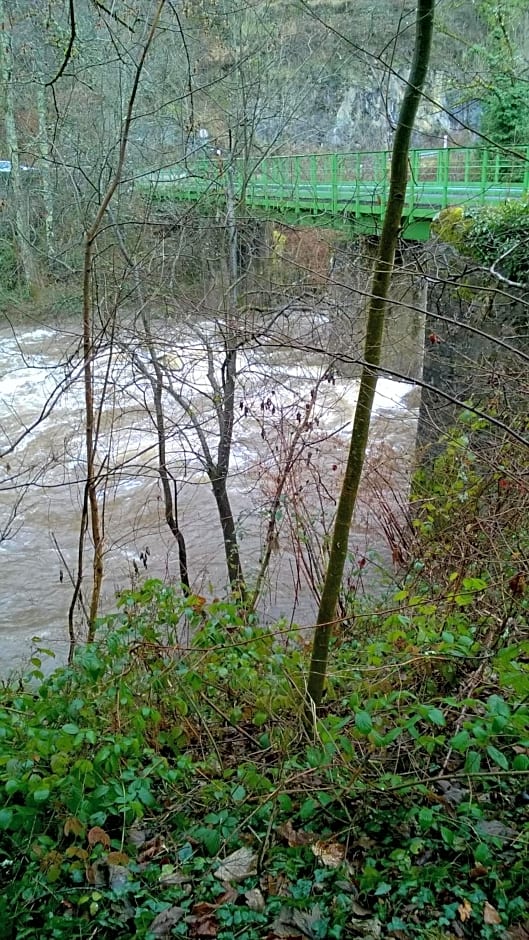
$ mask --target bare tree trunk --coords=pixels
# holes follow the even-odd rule
[[[226,171],[226,229],[228,237],[228,276],[229,280],[226,303],[226,316],[225,359],[222,370],[222,407],[219,414],[220,424],[220,434],[216,467],[208,471],[217,505],[222,529],[230,584],[232,591],[244,598],[246,590],[235,522],[226,485],[228,476],[232,445],[235,405],[235,396],[237,369],[237,345],[235,330],[239,289],[238,238],[232,164],[231,159]]]
[[[163,495],[165,520],[178,545],[178,551],[180,580],[185,594],[191,593],[187,560],[187,549],[184,536],[179,526],[178,515],[178,494],[176,482],[169,472],[167,464],[167,434],[163,401],[164,381],[164,374],[155,345],[150,323],[146,310],[146,304],[138,267],[129,253],[120,226],[112,215],[121,252],[128,267],[132,271],[141,311],[141,321],[145,334],[147,347],[154,374],[144,369],[138,357],[132,357],[149,382],[153,394],[154,412],[158,451],[158,471]]]
[[[163,401],[163,374],[153,341],[151,328],[142,303],[142,321],[146,336],[150,359],[155,375],[148,375],[153,394],[155,423],[156,427],[158,450],[158,469],[164,500],[164,510],[166,522],[178,545],[178,551],[180,580],[185,593],[191,593],[187,560],[187,552],[186,543],[178,521],[178,496],[176,482],[172,480],[168,470],[166,448],[167,437]],[[141,299],[140,283],[136,282],[140,292]],[[170,488],[173,481],[173,492]]]
[[[94,247],[104,218],[121,179],[140,79],[148,52],[153,41],[165,0],[159,0],[136,68],[123,124],[116,170],[102,198],[93,222],[85,234],[84,243],[83,278],[83,364],[85,407],[85,441],[87,468],[79,541],[77,576],[69,611],[69,626],[70,638],[74,635],[73,618],[84,575],[84,540],[89,523],[93,545],[92,582],[88,621],[88,643],[95,639],[97,617],[102,588],[104,548],[103,531],[98,492],[99,472],[97,466],[97,427],[94,397],[93,350],[93,299],[92,288]]]
[[[12,78],[12,55],[10,33],[10,25],[5,16],[4,0],[0,0],[0,78],[5,90],[5,112],[4,119],[6,143],[11,164],[10,185],[14,201],[16,235],[25,283],[32,286],[37,278],[37,265],[31,243],[29,218],[27,200],[25,200],[20,166],[18,140],[15,113],[15,99]]]
[[[417,6],[414,56],[396,130],[392,157],[389,197],[373,277],[369,307],[364,356],[366,364],[362,372],[347,464],[338,506],[329,559],[315,630],[307,690],[312,708],[320,705],[326,679],[330,643],[348,547],[350,527],[356,504],[359,484],[366,453],[370,423],[377,380],[376,367],[380,364],[384,319],[406,191],[408,170],[408,155],[413,127],[428,69],[434,21],[434,0],[418,0]]]
[[[55,248],[54,213],[54,200],[51,176],[51,165],[50,161],[51,151],[48,131],[46,93],[46,89],[40,73],[36,85],[36,98],[38,122],[38,139],[39,169],[41,176],[42,190],[44,205],[44,220],[46,244],[46,252],[48,264],[54,259]]]

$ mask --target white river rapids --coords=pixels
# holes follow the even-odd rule
[[[0,519],[0,631],[3,675],[28,656],[36,636],[62,660],[67,652],[67,612],[72,593],[71,575],[76,571],[79,522],[85,472],[83,425],[84,404],[78,326],[67,318],[55,327],[3,326],[0,330]],[[112,609],[116,592],[132,585],[138,564],[140,575],[178,581],[177,545],[165,523],[157,467],[156,436],[149,407],[151,388],[140,368],[148,359],[146,348],[131,328],[120,328],[119,342],[95,359],[96,396],[104,392],[98,450],[100,464],[104,460],[105,574],[102,611]],[[328,363],[321,355],[259,348],[240,353],[237,397],[229,489],[238,522],[243,563],[249,582],[255,576],[280,460]],[[259,609],[267,621],[281,615],[308,626],[314,613],[314,601],[300,557],[300,542],[292,538],[293,520],[311,520],[317,532],[324,517],[330,517],[346,454],[358,383],[335,376],[318,385],[312,430],[303,437],[291,482],[282,501],[277,542]],[[227,582],[218,518],[207,477],[200,463],[197,435],[174,401],[166,396],[169,466],[179,486],[179,522],[187,543],[190,579],[195,590],[208,596],[224,591]],[[383,379],[378,384],[370,455],[381,487],[405,495],[415,440],[417,401],[407,385]],[[215,410],[208,379],[204,336],[211,343],[214,367],[220,375],[221,355],[207,323],[200,323],[198,332],[187,325],[162,344],[168,380],[190,400],[212,449],[216,449]],[[371,490],[364,485],[362,508],[351,535],[351,557],[364,557],[370,548],[388,556]],[[147,545],[150,552],[146,571],[139,558]],[[89,583],[90,555],[87,549],[85,591]]]

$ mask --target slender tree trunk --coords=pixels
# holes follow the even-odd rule
[[[55,248],[54,213],[54,202],[50,160],[51,152],[48,130],[46,94],[46,90],[42,76],[39,74],[36,86],[36,94],[38,125],[38,136],[39,168],[41,178],[44,207],[44,220],[46,244],[46,252],[48,264],[54,259]]]
[[[158,448],[158,469],[164,500],[164,510],[166,522],[178,545],[180,579],[184,593],[191,594],[187,558],[187,552],[185,539],[178,522],[178,496],[176,482],[172,480],[167,465],[166,445],[167,439],[163,401],[163,373],[156,352],[148,319],[143,309],[142,314],[142,322],[146,335],[149,354],[154,371],[154,377],[150,375],[149,379],[153,394],[155,419]],[[139,295],[141,299],[141,289],[138,281]],[[170,488],[173,481],[173,492]]]
[[[84,576],[84,540],[89,526],[93,545],[92,580],[88,619],[88,643],[95,639],[97,617],[102,588],[104,551],[102,512],[99,503],[99,471],[97,465],[97,415],[95,406],[93,362],[94,358],[93,337],[93,314],[94,300],[92,286],[95,245],[106,213],[121,180],[129,138],[135,103],[146,58],[154,38],[165,0],[159,0],[137,64],[123,124],[116,168],[112,178],[102,198],[94,219],[84,238],[82,343],[85,413],[86,477],[78,547],[78,570],[69,612],[69,624],[70,638],[74,632],[73,619]]]
[[[224,475],[216,475],[214,470],[209,473],[221,525],[230,585],[234,593],[244,596],[245,590],[245,585],[239,549],[235,522],[226,486],[226,479]]]
[[[10,33],[10,27],[5,14],[4,0],[0,0],[0,78],[5,90],[4,104],[5,110],[4,118],[6,143],[11,164],[10,187],[14,203],[16,235],[24,278],[27,285],[33,285],[37,278],[37,266],[31,242],[31,234],[27,200],[25,199],[20,166],[18,140],[15,113],[15,98],[12,77],[12,55]]]
[[[230,162],[226,170],[226,229],[228,237],[228,286],[226,302],[226,325],[225,358],[222,370],[222,407],[219,415],[220,421],[220,433],[216,467],[209,472],[213,490],[218,509],[223,535],[230,586],[233,592],[244,598],[246,593],[245,580],[240,556],[236,526],[227,489],[233,434],[237,369],[237,343],[235,333],[237,308],[239,293],[238,236],[233,173],[230,156]]]
[[[316,624],[307,689],[312,708],[320,705],[326,679],[331,636],[348,548],[348,539],[366,452],[370,423],[377,380],[376,367],[380,364],[384,319],[406,191],[410,140],[428,68],[434,21],[434,0],[418,0],[416,14],[415,49],[410,74],[400,111],[393,147],[389,195],[372,282],[372,291],[369,305],[363,367],[346,469],[337,511],[328,565]]]
[[[167,437],[163,396],[164,387],[163,380],[164,376],[155,345],[148,314],[140,275],[137,264],[129,253],[120,225],[109,210],[114,224],[120,249],[127,265],[132,272],[141,311],[141,320],[146,339],[148,352],[154,375],[149,371],[144,371],[140,361],[135,360],[149,382],[153,394],[154,414],[158,448],[158,469],[163,495],[165,520],[177,543],[178,549],[180,579],[184,593],[190,594],[191,590],[188,571],[186,542],[178,522],[178,494],[176,482],[169,472],[167,464]]]

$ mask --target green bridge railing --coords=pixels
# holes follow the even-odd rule
[[[383,152],[321,153],[265,157],[246,160],[229,159],[221,154],[194,160],[190,157],[175,166],[143,176],[140,186],[149,189],[152,199],[178,201],[225,201],[227,183],[230,178],[237,198],[260,213],[300,224],[321,225],[352,228],[366,233],[379,231],[388,199],[391,152]],[[440,210],[450,205],[471,206],[499,203],[511,198],[520,199],[529,194],[529,146],[519,152],[507,153],[480,148],[450,148],[435,150],[414,150],[410,152],[408,181],[403,218],[403,237],[428,239],[430,222]]]

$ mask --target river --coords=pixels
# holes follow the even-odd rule
[[[78,353],[80,343],[79,324],[66,317],[50,326],[25,322],[15,328],[6,321],[0,328],[0,627],[3,676],[27,659],[36,640],[54,651],[59,662],[67,655],[67,614],[76,568],[79,519],[85,473],[82,376]],[[315,353],[263,348],[241,352],[229,489],[237,516],[245,571],[250,580],[257,570],[267,514],[282,458],[317,387],[313,426],[302,439],[291,482],[282,501],[278,538],[259,609],[267,622],[279,616],[310,626],[315,604],[302,554],[301,526],[308,523],[317,532],[328,525],[341,476],[356,399],[357,381],[324,374],[329,363]],[[104,458],[105,540],[105,575],[102,609],[111,611],[117,593],[147,575],[175,582],[179,576],[176,543],[165,525],[156,461],[156,443],[149,403],[149,383],[141,372],[148,355],[132,321],[121,325],[118,338],[95,358],[96,395],[102,398],[99,455]],[[225,590],[226,574],[216,509],[200,459],[197,433],[172,401],[168,401],[169,465],[178,483],[180,522],[187,544],[193,589],[210,597]],[[378,386],[370,450],[372,471],[392,498],[406,493],[419,403],[409,386],[381,378]],[[210,446],[216,447],[215,402],[208,380],[205,346],[210,345],[216,374],[220,376],[221,348],[211,323],[175,328],[158,325],[168,379],[192,404]],[[364,482],[362,506],[350,539],[353,561],[375,551],[388,558],[372,485]]]

